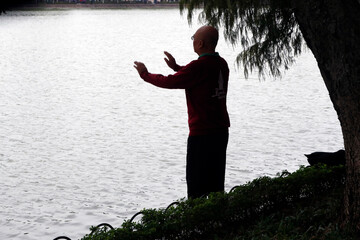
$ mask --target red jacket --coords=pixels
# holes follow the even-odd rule
[[[187,65],[183,67],[178,66],[174,75],[165,76],[158,74],[152,74],[144,71],[141,76],[145,81],[162,88],[177,89],[185,89],[188,111],[188,122],[190,131],[190,135],[206,135],[226,131],[230,125],[226,104],[226,98],[228,86],[229,69],[225,60],[217,54],[206,54],[191,62]]]

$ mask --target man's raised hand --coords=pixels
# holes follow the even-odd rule
[[[171,54],[166,51],[164,51],[164,55],[165,54],[167,58],[164,58],[165,61],[169,67],[175,71],[177,69],[178,65],[177,66],[175,58],[171,55]]]
[[[138,72],[140,76],[142,74],[140,73],[147,72],[147,69],[145,65],[141,62],[139,62],[135,61],[134,63],[134,67]]]

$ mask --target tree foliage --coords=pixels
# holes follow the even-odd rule
[[[258,69],[259,75],[264,76],[267,70],[269,74],[276,77],[281,75],[281,68],[287,69],[294,61],[296,56],[301,53],[303,44],[303,39],[300,31],[292,8],[288,0],[187,0],[181,0],[180,5],[181,14],[187,9],[188,20],[191,24],[195,11],[200,7],[202,10],[199,15],[199,19],[208,24],[218,28],[223,27],[225,39],[234,45],[240,43],[244,49],[237,57],[237,61],[238,65],[243,65],[246,77],[251,72]]]

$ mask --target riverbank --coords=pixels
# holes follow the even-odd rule
[[[319,166],[307,168],[302,167],[294,173],[284,172],[276,178],[261,177],[243,185],[239,186],[226,194],[212,194],[207,198],[175,202],[165,209],[145,209],[138,214],[142,215],[141,222],[132,222],[136,215],[131,219],[123,223],[122,227],[109,230],[109,226],[103,224],[96,228],[92,228],[92,233],[85,236],[81,240],[89,240],[106,239],[110,240],[123,239],[145,239],[214,239],[239,240],[252,239],[256,240],[271,239],[296,239],[300,240],[317,239],[344,239],[351,240],[360,239],[353,227],[347,226],[340,227],[341,221],[338,214],[341,210],[344,187],[345,168],[341,166],[334,167]]]
[[[87,4],[74,3],[66,4],[62,3],[56,4],[31,4],[23,6],[20,10],[56,10],[79,9],[132,9],[136,8],[145,9],[175,9],[179,8],[179,4],[177,3],[161,3],[155,4],[147,3],[149,4],[139,3],[130,3],[108,4],[96,3],[92,4],[86,3]]]

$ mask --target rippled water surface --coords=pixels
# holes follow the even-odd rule
[[[160,89],[143,82],[133,67],[134,59],[145,62],[150,72],[166,74],[172,73],[163,61],[163,50],[173,53],[179,64],[185,64],[197,57],[192,48],[191,37],[199,25],[189,26],[185,17],[181,17],[178,10],[168,10],[81,10],[65,11],[13,12],[0,17],[0,239],[52,239],[63,234],[75,240],[89,232],[88,227],[104,222],[117,226],[141,209],[165,207],[171,202],[186,196],[185,167],[186,142],[188,131],[184,91]],[[264,81],[259,81],[256,74],[245,81],[241,69],[236,69],[235,59],[238,48],[234,49],[221,38],[217,49],[228,62],[231,70],[228,99],[231,124],[226,177],[226,189],[264,175],[272,176],[285,169],[292,171],[307,163],[303,154],[315,151],[335,151],[343,147],[340,125],[311,52],[305,52],[280,81],[268,78]]]

